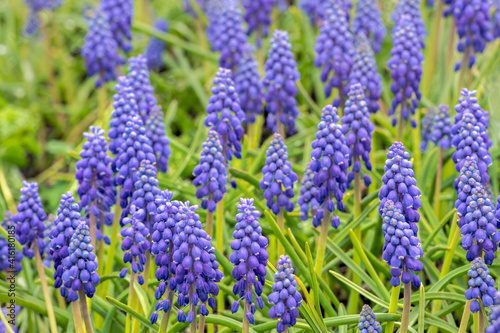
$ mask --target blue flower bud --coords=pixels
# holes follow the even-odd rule
[[[358,329],[360,333],[378,333],[382,332],[382,327],[378,321],[376,321],[376,317],[374,313],[369,305],[365,304],[366,305],[363,305],[359,320]]]

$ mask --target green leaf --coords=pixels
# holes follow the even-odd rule
[[[256,188],[260,188],[259,181],[254,177],[250,174],[248,172],[231,167],[227,169],[231,175],[236,178],[242,179],[246,181],[250,184],[254,186]]]
[[[426,301],[425,289],[423,285],[424,284],[422,284],[419,289],[419,313],[418,332],[421,333],[425,333],[424,326],[425,328],[425,311]]]
[[[113,298],[109,296],[106,296],[106,300],[112,305],[117,308],[129,314],[138,320],[144,325],[145,325],[152,330],[157,331],[158,331],[159,327],[159,325],[155,324],[156,325],[152,325],[150,321],[146,318],[133,309]]]
[[[311,277],[312,275],[312,287],[314,302],[315,309],[316,311],[320,311],[319,298],[318,288],[318,284],[315,271],[314,268],[314,263],[310,249],[309,245],[306,241],[306,249],[307,261],[310,271]],[[312,303],[311,306],[313,305]]]
[[[441,290],[446,286],[454,279],[458,277],[462,276],[466,274],[470,268],[470,265],[467,264],[463,266],[458,268],[457,268],[446,275],[437,282],[429,289],[427,293],[440,291]]]
[[[24,308],[30,309],[38,313],[43,316],[47,316],[47,308],[45,302],[38,299],[32,296],[28,295],[20,294],[16,294],[15,299],[16,305],[20,306]],[[54,307],[54,313],[57,323],[62,326],[66,326],[70,319],[67,312],[64,311],[57,307]],[[6,293],[0,293],[0,303],[10,303],[11,297]]]
[[[343,317],[347,315],[347,312],[345,307],[342,303],[339,308],[339,317]],[[338,328],[339,333],[347,333],[348,328],[347,325],[339,325]]]

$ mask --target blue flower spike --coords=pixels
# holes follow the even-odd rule
[[[117,44],[125,53],[129,53],[132,49],[131,38],[132,40],[132,24],[134,5],[133,0],[101,0],[101,8],[106,15],[109,22],[112,34]]]
[[[362,32],[369,39],[374,52],[378,54],[380,52],[384,38],[387,32],[383,22],[381,12],[377,5],[377,0],[361,0],[356,2],[356,14],[354,18],[352,29],[355,36]]]
[[[300,219],[303,221],[309,220],[309,209],[311,213],[311,217],[315,215],[318,208],[319,208],[319,204],[316,198],[318,195],[317,191],[319,190],[314,184],[313,178],[314,174],[310,168],[310,162],[306,167],[303,178],[302,177],[300,191],[297,203],[300,209]]]
[[[432,142],[437,146],[445,150],[451,148],[451,129],[452,125],[448,106],[441,104],[439,107],[439,113],[435,116],[433,130],[431,138]]]
[[[382,327],[378,321],[376,321],[376,317],[373,311],[369,305],[365,304],[364,306],[363,304],[362,310],[360,314],[360,317],[358,327],[359,333],[381,333],[382,331]]]
[[[16,249],[13,250],[15,255],[12,255],[12,247],[8,245],[11,244],[9,240],[4,238],[0,235],[0,271],[13,271],[18,273],[22,270],[21,261],[23,258],[23,254]],[[10,211],[6,211],[1,226],[6,230],[8,234],[8,238],[15,238],[15,232],[16,228],[15,224],[13,220],[13,215]]]
[[[140,54],[136,57],[132,57],[128,59],[129,70],[127,77],[133,90],[134,95],[141,117],[145,124],[152,110],[157,104],[156,98],[153,96],[154,90],[150,82],[149,76],[150,76],[147,64],[147,58]]]
[[[478,257],[470,264],[470,269],[467,274],[469,278],[468,284],[469,286],[465,293],[465,298],[472,301],[470,304],[470,309],[473,314],[481,311],[481,304],[486,308],[494,305],[494,301],[498,296],[497,291],[495,288],[495,282],[490,273],[486,265],[480,257]]]
[[[168,169],[168,165],[171,154],[170,141],[166,135],[166,129],[164,121],[164,116],[162,110],[160,106],[156,105],[152,109],[147,119],[145,124],[146,136],[150,139],[154,153],[156,156],[157,162],[156,164],[159,170],[163,173],[167,173]]]
[[[161,69],[164,65],[163,58],[163,54],[167,46],[166,42],[151,35],[145,54],[147,61],[148,69],[152,71],[157,71]],[[155,29],[161,32],[167,32],[169,28],[168,22],[164,19],[157,19],[154,24]]]
[[[436,118],[435,113],[433,108],[429,108],[425,114],[421,121],[421,139],[420,148],[424,153],[427,149],[429,141],[430,142],[432,142],[434,127],[434,123]]]

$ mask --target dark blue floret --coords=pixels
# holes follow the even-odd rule
[[[425,114],[421,121],[421,139],[420,148],[424,153],[426,150],[429,142],[432,142],[432,137],[434,128],[435,114],[434,109],[430,108]]]
[[[455,181],[454,186],[456,190],[458,198],[455,203],[455,207],[457,211],[459,217],[465,216],[468,202],[467,203],[467,199],[472,195],[472,190],[479,187],[481,184],[481,178],[478,167],[476,158],[468,156],[466,158],[462,168],[460,171],[460,176]]]
[[[127,54],[132,48],[131,40],[132,38],[132,22],[134,6],[133,0],[101,0],[101,4],[100,6],[108,19],[113,37],[116,41],[117,45]]]
[[[202,199],[201,206],[204,209],[208,209],[209,212],[215,212],[217,203],[222,200],[223,196],[226,192],[227,176],[227,172],[222,151],[222,147],[220,142],[218,133],[210,129],[207,140],[203,144],[203,148],[201,154],[199,164],[194,168],[193,173],[195,177],[192,184],[199,187],[196,192],[196,196],[198,199]]]
[[[271,17],[273,6],[278,2],[275,0],[243,0],[242,3],[245,13],[244,18],[248,25],[247,34],[249,35],[255,31],[257,35],[256,38],[257,46],[260,47],[261,42],[262,38],[268,37],[269,33],[269,27],[271,23]]]
[[[362,32],[370,41],[374,52],[379,53],[385,36],[387,32],[382,20],[380,8],[379,10],[376,0],[361,0],[356,2],[356,14],[354,18],[352,29],[354,35],[357,35]]]
[[[151,141],[152,147],[157,159],[157,163],[156,164],[159,170],[165,174],[168,170],[168,166],[170,155],[171,157],[170,140],[166,136],[166,130],[163,118],[163,113],[161,107],[157,105],[153,107],[146,121],[145,125],[146,135]]]
[[[28,5],[29,9],[29,15],[25,24],[24,33],[29,36],[35,34],[39,29],[40,24],[39,15],[42,10],[48,10],[52,11],[58,7],[62,5],[62,0],[25,0],[24,2]]]
[[[500,305],[496,305],[492,307],[491,307],[489,319],[490,327],[489,325],[486,329],[486,333],[496,333],[500,332]],[[497,299],[496,301],[500,300],[500,296],[497,292]]]
[[[298,179],[297,175],[293,172],[291,163],[288,160],[287,148],[283,141],[283,138],[277,133],[275,133],[266,152],[266,162],[262,170],[263,177],[260,183],[261,190],[264,190],[264,197],[267,203],[267,207],[272,210],[275,215],[284,209],[288,212],[292,212],[294,208],[294,204],[291,199],[295,196],[293,190],[294,184]]]
[[[400,285],[400,283],[406,284],[411,282],[416,288],[420,287],[421,282],[419,276],[415,274],[423,270],[423,265],[419,260],[424,254],[417,234],[406,220],[405,216],[392,200],[387,200],[384,204],[381,214],[383,222],[382,227],[385,240],[383,258],[391,268],[390,272],[392,276],[391,285],[395,287]]]
[[[376,317],[373,311],[369,305],[365,304],[362,309],[360,316],[358,327],[359,333],[378,333],[382,332],[382,327],[378,321],[376,321]]]
[[[470,304],[470,309],[472,313],[478,313],[481,309],[481,304],[487,308],[495,304],[495,299],[499,297],[496,289],[495,288],[495,282],[490,273],[487,267],[483,262],[483,260],[479,257],[474,260],[471,264],[470,269],[467,274],[469,278],[468,284],[469,286],[465,293],[465,298],[472,301]]]
[[[145,53],[149,70],[160,70],[163,66],[163,60],[162,56],[166,48],[167,44],[166,42],[158,38],[151,36]],[[167,32],[169,27],[168,22],[164,19],[157,19],[154,24],[154,28],[162,32]]]
[[[328,104],[323,110],[321,121],[317,127],[316,139],[312,143],[311,162],[310,167],[314,175],[313,180],[314,184],[317,188],[315,199],[322,208],[318,208],[312,222],[314,227],[319,226],[324,217],[325,212],[330,214],[331,218],[331,224],[334,228],[338,228],[340,221],[339,217],[335,216],[335,202],[338,210],[342,211],[344,207],[343,201],[343,195],[347,186],[347,175],[349,160],[349,151],[341,127],[338,123],[339,119],[336,108]]]
[[[147,229],[152,230],[157,208],[156,202],[161,195],[161,191],[159,187],[159,182],[157,178],[157,170],[153,162],[147,159],[141,161],[140,166],[134,176],[134,190],[133,192],[130,206],[135,206],[137,210],[143,210],[144,214],[137,215],[136,218],[145,225]]]
[[[45,255],[43,263],[47,268],[51,268],[52,262],[53,262],[53,258],[50,249],[50,239],[49,235],[51,230],[53,229],[55,225],[54,222],[55,218],[53,214],[49,214],[47,217],[46,224],[45,222],[44,237],[45,246],[44,251],[43,251]]]
[[[309,209],[311,209],[311,215],[314,216],[318,208],[319,208],[319,204],[316,198],[318,196],[317,191],[319,190],[314,184],[313,178],[314,174],[310,168],[310,164],[308,164],[305,169],[303,179],[302,177],[300,192],[297,202],[299,206],[300,210],[300,219],[305,222],[309,217]]]
[[[273,319],[278,319],[277,330],[279,333],[283,332],[288,328],[293,327],[296,323],[299,312],[298,308],[301,306],[302,300],[302,296],[297,290],[297,282],[294,276],[294,271],[290,259],[285,255],[281,255],[276,267],[277,271],[274,278],[275,280],[272,288],[273,292],[268,297],[268,302],[273,305],[269,311],[269,317]]]
[[[320,16],[321,6],[321,0],[299,0],[299,7],[307,14],[310,19],[311,23],[315,24],[319,20]]]
[[[147,63],[147,59],[142,55],[140,54],[136,57],[132,57],[128,59],[129,67],[129,71],[127,77],[134,94],[135,99],[141,116],[144,123],[146,123],[150,113],[157,103],[156,99],[153,95],[154,90],[150,83],[149,74]]]
[[[420,42],[419,44],[421,48],[425,48],[425,39],[427,35],[427,32],[425,28],[425,23],[423,20],[421,10],[421,0],[398,0],[395,8],[391,16],[392,21],[397,25],[399,20],[406,16],[412,23],[415,27],[417,35],[419,36]]]
[[[36,242],[41,256],[45,248],[44,233],[45,228],[44,223],[47,217],[42,205],[40,197],[38,193],[38,184],[35,182],[30,183],[26,181],[23,181],[23,186],[20,190],[21,194],[17,208],[17,212],[13,217],[13,222],[17,224],[16,231],[17,238],[20,244],[23,245],[23,255],[31,259],[32,259],[35,254],[33,249]]]
[[[274,132],[278,132],[282,126],[281,133],[285,133],[285,128],[289,134],[295,133],[295,120],[299,114],[296,98],[297,92],[296,82],[300,77],[289,40],[288,33],[285,31],[276,30],[273,34],[271,41],[271,45],[265,65],[265,75],[263,80],[263,84],[266,90],[265,99],[267,105],[266,109],[268,113],[267,122],[267,127]]]
[[[449,107],[441,104],[439,107],[439,113],[435,116],[433,130],[431,138],[432,141],[435,145],[440,147],[445,150],[451,147],[451,119],[449,111]]]
[[[232,271],[232,275],[236,282],[233,288],[233,293],[239,298],[233,304],[231,308],[232,314],[238,311],[241,300],[245,300],[245,309],[250,309],[255,307],[254,301],[259,309],[262,309],[264,304],[261,295],[265,284],[266,268],[268,260],[267,245],[268,247],[268,239],[262,235],[262,229],[259,223],[260,212],[256,211],[253,205],[255,199],[240,199],[240,204],[238,206],[238,213],[235,218],[237,222],[233,234],[234,239],[231,243],[231,248],[233,251],[230,256],[230,262],[235,266]],[[253,311],[244,314],[248,319],[250,323],[254,324]]]
[[[11,238],[15,238],[15,231],[16,227],[13,220],[13,215],[10,211],[6,211],[4,218],[1,224],[4,229],[9,235],[9,239],[6,239],[0,236],[0,271],[14,271],[18,273],[22,270],[21,261],[23,257],[22,253],[17,250],[12,248],[9,244],[13,244],[8,240]],[[14,251],[14,255],[12,256],[11,251]]]

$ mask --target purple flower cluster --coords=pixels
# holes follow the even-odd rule
[[[477,160],[473,157],[468,156],[465,160],[462,168],[460,171],[460,176],[455,181],[454,186],[456,190],[457,194],[457,199],[455,203],[455,207],[457,210],[458,216],[461,218],[466,215],[467,209],[468,204],[467,199],[471,197],[473,189],[480,187],[481,183],[481,177],[478,169]]]
[[[89,227],[85,222],[81,222],[78,226],[69,243],[68,256],[63,261],[64,271],[62,275],[62,279],[64,283],[64,288],[61,288],[61,295],[68,298],[68,301],[73,302],[78,300],[78,292],[82,287],[87,297],[92,298],[96,290],[96,286],[100,283],[100,279],[97,273],[98,264],[96,260],[96,256],[93,251],[94,249],[91,244],[92,240],[90,236]]]
[[[483,262],[483,261],[480,257],[475,259],[471,264],[470,269],[467,274],[469,278],[468,284],[469,288],[465,293],[465,298],[472,301],[470,304],[470,309],[472,313],[480,312],[481,308],[480,302],[485,308],[494,305],[494,299],[498,297],[494,279],[490,276],[488,268]]]
[[[457,50],[465,55],[462,62],[457,62],[455,66],[455,70],[459,70],[463,66],[470,68],[475,64],[476,58],[476,53],[483,53],[487,43],[493,41],[491,18],[491,10],[492,2],[481,0],[461,0],[459,1],[451,1],[449,11],[453,15],[459,38],[457,46]]]
[[[241,124],[245,119],[245,115],[240,106],[238,96],[231,77],[231,70],[220,67],[213,81],[214,86],[211,88],[212,95],[209,99],[209,103],[207,107],[207,111],[208,115],[205,119],[204,123],[206,127],[214,129],[219,135],[224,154],[224,161],[225,165],[232,159],[233,155],[237,158],[241,158],[241,142],[244,132],[243,128]]]
[[[136,57],[132,57],[128,59],[129,67],[129,71],[127,77],[133,90],[136,103],[139,109],[139,113],[141,116],[144,123],[146,123],[148,117],[152,110],[157,104],[156,98],[153,95],[154,90],[150,83],[148,66],[147,65],[147,58],[140,54]]]
[[[418,210],[421,206],[420,196],[421,194],[420,190],[417,186],[417,182],[414,176],[414,172],[412,168],[412,163],[409,161],[410,157],[409,153],[405,151],[403,144],[399,142],[395,142],[389,149],[384,168],[385,175],[381,178],[384,184],[379,192],[380,205],[378,213],[382,214],[385,203],[389,200],[393,202],[397,209],[401,211],[404,215],[405,221],[409,223],[411,229],[416,236],[418,232],[417,222],[418,224],[420,217]]]
[[[425,40],[427,33],[425,27],[425,23],[423,20],[421,10],[421,0],[401,0],[397,1],[396,6],[391,16],[392,21],[397,25],[399,20],[406,16],[408,17],[415,27],[416,32],[419,37],[420,41],[420,47],[423,48],[425,47]]]
[[[137,278],[140,285],[144,284],[144,279],[142,275],[146,261],[146,252],[150,250],[150,244],[148,237],[150,234],[150,230],[143,222],[146,218],[146,211],[141,208],[136,209],[136,206],[132,204],[130,213],[132,217],[125,217],[122,221],[124,227],[121,229],[122,242],[121,247],[124,252],[123,259],[125,264],[130,263],[133,274],[137,274]],[[125,267],[121,271],[119,275],[121,278],[125,278],[129,270],[129,267]]]
[[[299,0],[299,7],[307,14],[310,19],[311,23],[315,24],[320,18],[321,4],[321,0]]]
[[[13,217],[13,222],[17,224],[16,231],[17,238],[20,244],[23,245],[23,255],[31,259],[32,259],[35,254],[33,248],[35,244],[37,245],[41,256],[42,255],[45,247],[44,236],[44,221],[46,220],[47,216],[43,208],[40,197],[38,193],[38,184],[35,182],[30,183],[26,181],[23,181],[23,186],[20,190],[21,194],[17,208],[17,212]]]
[[[53,259],[55,272],[54,273],[54,287],[57,288],[62,287],[63,280],[62,279],[64,268],[62,264],[64,259],[69,256],[69,249],[70,241],[78,227],[82,223],[80,213],[81,209],[78,203],[77,204],[71,192],[62,195],[59,207],[57,211],[57,216],[54,221],[54,227],[50,230],[49,235],[50,242],[49,245],[49,252]]]
[[[145,225],[147,229],[152,230],[157,209],[156,199],[161,195],[161,191],[158,186],[159,182],[157,178],[157,170],[154,164],[150,160],[146,159],[141,161],[140,165],[134,177],[134,190],[133,192],[130,206],[135,206],[137,210],[143,210],[145,214],[139,214],[135,217]]]
[[[496,305],[491,308],[489,321],[490,325],[486,329],[486,333],[496,333],[500,332],[500,305]],[[497,293],[497,295],[497,300],[499,297]]]
[[[227,171],[224,163],[224,159],[218,133],[210,129],[207,140],[203,144],[203,148],[201,154],[199,163],[194,169],[192,174],[196,177],[193,181],[194,186],[198,187],[196,194],[197,199],[202,199],[201,206],[204,209],[208,209],[209,212],[215,212],[217,203],[222,200],[224,193],[226,193],[227,175]]]
[[[0,271],[6,271],[4,270],[14,271],[18,273],[22,270],[21,261],[23,259],[23,255],[16,249],[8,245],[12,243],[8,240],[0,236]],[[13,215],[10,211],[6,211],[4,218],[1,225],[4,229],[9,235],[9,237],[15,238],[15,227],[13,219]],[[14,256],[11,255],[10,251],[14,251]]]
[[[111,115],[111,119],[109,124],[110,128],[108,132],[109,141],[109,149],[112,154],[117,155],[123,143],[123,135],[125,132],[126,125],[130,117],[139,115],[139,109],[136,102],[133,88],[128,78],[124,76],[118,77],[118,82],[115,86],[116,92],[113,97],[113,110]]]
[[[261,39],[267,37],[269,34],[269,27],[271,23],[271,16],[273,8],[277,1],[275,0],[243,0],[242,3],[243,7],[245,10],[244,18],[248,25],[247,34],[248,36],[255,30],[258,38],[256,39],[258,47],[260,47]]]
[[[420,50],[420,40],[414,23],[408,15],[403,15],[396,23],[393,32],[393,47],[391,51],[391,57],[387,64],[388,68],[391,72],[391,76],[393,81],[391,85],[391,92],[395,95],[388,115],[395,115],[397,108],[400,107],[400,121],[405,121],[409,119],[411,114],[415,114],[421,95],[419,88],[422,75],[422,65],[424,57]],[[410,123],[414,129],[417,125],[416,122],[413,118]],[[398,122],[397,117],[393,116],[393,126]]]
[[[351,21],[350,20],[350,11],[352,8],[352,1],[350,0],[327,0],[321,2],[319,14],[321,19],[325,19],[327,16],[327,11],[337,6],[340,6],[344,12],[345,17],[347,22]]]
[[[85,215],[88,220],[90,212],[97,218],[99,230],[101,221],[106,225],[111,226],[113,219],[113,213],[111,213],[111,208],[116,200],[116,190],[113,181],[113,174],[110,167],[112,161],[107,152],[107,143],[104,130],[99,127],[90,126],[89,131],[82,134],[87,141],[84,142],[80,154],[81,159],[76,164],[76,168],[75,177],[79,184],[77,192],[81,200],[80,205],[85,211]],[[97,237],[99,241],[103,234]]]
[[[379,53],[381,49],[384,38],[387,32],[382,20],[380,8],[379,10],[376,0],[359,0],[356,5],[356,14],[354,18],[352,29],[354,35],[363,34],[370,39],[371,45],[375,53]]]
[[[435,113],[433,108],[430,108],[425,114],[421,121],[421,139],[420,148],[424,153],[426,150],[429,142],[432,142],[432,138],[434,129]]]
[[[360,314],[360,317],[358,327],[359,333],[378,333],[382,332],[382,327],[378,321],[376,321],[376,317],[373,311],[369,305],[365,304],[364,306],[363,304],[362,310]]]
[[[130,42],[132,38],[132,22],[134,6],[133,0],[101,0],[101,4],[100,6],[108,19],[112,34],[118,46],[126,53],[130,52],[132,48],[132,44]]]
[[[225,0],[221,1],[221,6],[222,6],[216,15],[218,16],[214,23],[212,37],[212,46],[214,50],[220,52],[219,66],[225,68],[229,69],[234,72],[239,64],[244,47],[248,39],[243,27],[243,21],[238,1],[236,0]]]
[[[266,90],[265,99],[267,106],[268,115],[267,120],[267,127],[274,132],[277,132],[280,127],[287,128],[289,134],[295,133],[295,120],[299,114],[296,98],[297,92],[296,82],[300,77],[289,40],[288,33],[285,31],[275,30],[271,40],[271,45],[265,65],[265,75],[263,80],[263,84]]]
[[[437,146],[439,146],[443,149],[449,149],[451,146],[451,127],[452,127],[450,114],[449,111],[449,106],[441,104],[439,107],[439,113],[435,117],[433,126],[433,130],[431,138],[432,142]]]
[[[35,34],[39,29],[40,23],[39,19],[39,15],[40,11],[44,10],[48,10],[52,11],[58,7],[62,5],[62,0],[25,0],[25,2],[29,8],[29,15],[24,29],[24,33],[29,36]]]
[[[479,123],[483,125],[486,130],[489,128],[489,115],[488,111],[483,110],[478,103],[477,94],[477,90],[470,91],[466,88],[463,88],[460,94],[459,100],[459,104],[456,105],[455,108],[456,113],[454,119],[455,123],[452,128],[452,134],[456,134],[460,128],[461,124],[462,116],[464,113],[468,112],[472,113]],[[492,147],[492,142],[490,139],[487,131],[484,131],[481,135],[488,148]]]
[[[147,60],[148,70],[160,70],[163,66],[163,61],[162,56],[168,43],[156,37],[150,36],[148,45],[146,49],[145,56]],[[155,29],[161,32],[167,32],[169,28],[168,22],[164,19],[157,19],[154,24]]]
[[[319,188],[315,186],[313,180],[314,174],[310,167],[310,163],[306,167],[301,183],[300,193],[297,202],[300,208],[300,219],[305,222],[309,217],[309,208],[311,208],[311,215],[314,216],[317,210],[320,206],[316,198],[318,195]]]
[[[378,100],[381,98],[382,92],[382,79],[377,70],[377,65],[375,60],[375,56],[365,35],[361,32],[356,36],[355,47],[356,52],[353,59],[353,64],[349,76],[349,85],[360,83],[362,86],[366,96],[369,111],[373,113],[377,112],[380,108]],[[348,87],[346,93],[348,93]]]
[[[294,326],[299,313],[298,309],[302,303],[302,296],[297,290],[297,282],[294,276],[294,271],[290,259],[285,255],[281,255],[276,267],[277,271],[275,274],[275,281],[272,287],[273,292],[268,296],[268,302],[273,305],[269,311],[269,317],[273,319],[278,319],[277,330],[279,333],[283,332],[288,328]]]
[[[329,97],[333,88],[338,88],[339,99],[334,102],[334,106],[344,105],[345,101],[345,88],[348,84],[349,75],[353,62],[356,51],[354,47],[352,34],[349,29],[349,24],[344,10],[339,4],[335,3],[326,10],[324,19],[321,25],[320,32],[317,38],[315,47],[316,57],[313,64],[317,67],[322,67],[321,74],[321,81],[326,82],[325,89],[325,95]]]
[[[151,141],[152,147],[157,160],[157,166],[160,171],[164,173],[168,172],[168,164],[170,156],[171,156],[170,141],[166,136],[166,131],[165,124],[163,120],[163,113],[161,107],[157,105],[155,105],[150,112],[145,124],[146,135]]]
[[[255,57],[255,49],[251,44],[247,43],[244,47],[242,57],[235,76],[234,82],[239,98],[241,107],[244,111],[246,115],[246,124],[254,123],[256,119],[256,115],[262,114],[262,104],[264,95],[263,86],[258,68],[258,64]]]
[[[312,143],[311,162],[310,167],[313,173],[313,182],[317,189],[315,198],[319,205],[326,208],[320,209],[318,208],[312,222],[314,227],[319,226],[326,212],[332,213],[331,222],[332,227],[337,228],[340,223],[340,218],[334,215],[335,209],[334,198],[336,201],[337,209],[342,211],[344,207],[343,202],[343,195],[347,186],[347,176],[349,155],[349,151],[341,127],[338,123],[339,119],[336,108],[330,105],[323,107],[323,113],[321,117],[321,121],[318,125],[318,130],[316,134],[316,138]]]
[[[342,124],[342,131],[346,138],[346,145],[350,148],[349,161],[349,165],[352,166],[352,170],[348,175],[348,183],[351,183],[357,173],[361,173],[361,159],[369,171],[373,170],[370,158],[372,134],[374,130],[374,126],[370,121],[370,116],[364,94],[361,84],[350,85],[350,89],[343,116],[341,120]],[[369,175],[363,174],[364,185],[368,187],[371,183],[371,179]]]
[[[265,284],[266,268],[268,260],[268,254],[266,249],[268,245],[268,239],[262,235],[262,229],[259,223],[260,212],[255,210],[254,203],[254,199],[245,199],[241,198],[236,217],[236,225],[233,234],[234,239],[231,243],[232,254],[230,256],[230,261],[234,266],[232,273],[233,278],[237,281],[233,288],[233,293],[240,298],[234,302],[231,308],[232,313],[236,313],[240,305],[240,300],[245,299],[244,313],[250,324],[256,324],[253,315],[255,313],[254,294],[255,292],[255,301],[259,309],[262,309],[264,305],[261,296]]]
[[[383,258],[391,268],[391,285],[395,287],[400,285],[401,281],[405,284],[412,282],[415,287],[420,287],[421,282],[419,276],[414,274],[423,270],[423,265],[418,259],[423,256],[423,251],[419,240],[417,234],[406,220],[405,215],[391,199],[385,201],[381,214],[383,222],[382,227],[385,241],[384,246]]]
[[[494,3],[495,8],[493,16],[492,25],[492,33],[494,38],[499,38],[500,36],[500,2],[497,0],[495,0]]]
[[[46,221],[45,225],[44,234],[44,240],[45,246],[44,251],[43,251],[45,255],[44,258],[43,263],[47,268],[51,268],[51,264],[53,260],[52,256],[50,252],[50,239],[49,235],[51,230],[54,228],[55,224],[54,219],[55,221],[55,218],[53,214],[49,214]]]
[[[99,87],[105,82],[111,81],[116,79],[116,66],[122,63],[123,59],[119,56],[118,46],[112,34],[110,26],[105,13],[97,7],[90,15],[88,24],[89,28],[85,37],[85,43],[81,50],[81,54],[85,61],[88,76],[98,75],[95,86]]]
[[[267,203],[267,207],[273,211],[276,216],[283,208],[288,212],[292,212],[294,208],[294,202],[291,200],[294,196],[293,186],[298,179],[297,175],[293,172],[291,163],[288,160],[287,148],[283,141],[283,138],[277,133],[275,133],[266,152],[266,161],[262,171],[263,177],[260,183],[261,190],[264,190],[264,197]]]

